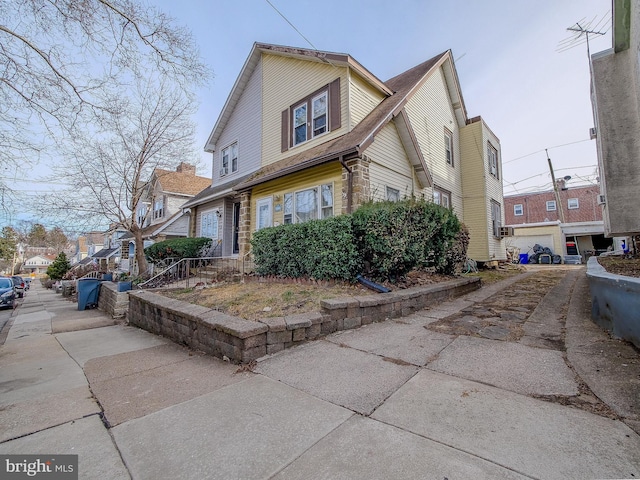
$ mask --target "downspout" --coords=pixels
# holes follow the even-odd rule
[[[339,156],[339,161],[344,169],[347,171],[348,178],[347,191],[347,206],[346,213],[348,214],[352,213],[352,202],[353,180],[353,173],[352,168],[348,167],[344,159],[344,155]]]

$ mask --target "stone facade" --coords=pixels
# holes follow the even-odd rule
[[[239,256],[242,258],[250,251],[251,247],[250,243],[251,233],[250,229],[251,221],[251,196],[250,192],[243,192],[240,196],[240,216],[238,237],[239,251]]]
[[[251,321],[227,315],[216,310],[168,298],[149,291],[134,291],[129,293],[129,323],[159,335],[163,335],[177,342],[220,358],[226,358],[235,363],[247,363],[261,357],[334,332],[358,327],[391,318],[397,318],[409,315],[428,306],[465,294],[480,287],[480,278],[468,277],[432,285],[382,294],[326,300],[321,302],[321,311],[281,317],[264,318],[259,321]]]
[[[365,156],[350,159],[345,162],[351,173],[351,212],[355,211],[361,205],[371,199],[370,188],[370,183],[369,166],[370,160]],[[342,214],[348,213],[349,185],[349,172],[343,168],[342,175],[342,197],[344,200],[342,204]]]

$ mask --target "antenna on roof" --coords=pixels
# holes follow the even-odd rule
[[[589,35],[605,35],[610,29],[609,21],[610,13],[609,11],[596,22],[596,17],[590,21],[586,22],[584,18],[567,29],[568,31],[575,32],[570,37],[559,42],[556,51],[560,53],[564,52],[585,43],[587,44],[587,53],[590,58],[589,41]]]

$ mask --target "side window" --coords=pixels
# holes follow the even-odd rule
[[[293,223],[293,193],[285,193],[284,196],[284,211],[283,224],[289,224]]]
[[[546,210],[549,211],[556,211],[556,200],[546,201]]]
[[[451,193],[435,186],[433,189],[433,202],[438,205],[440,205],[446,208],[451,208]]]
[[[499,173],[498,158],[498,154],[497,149],[492,146],[489,142],[487,148],[487,152],[489,167],[489,173],[498,180],[500,178]]]
[[[213,211],[203,213],[201,217],[200,236],[214,239],[218,239],[218,227],[219,227],[217,214]]]
[[[445,127],[444,132],[444,137],[445,155],[447,164],[454,166],[454,150],[453,133]]]
[[[491,216],[492,228],[493,236],[497,238],[501,238],[500,232],[501,224],[501,207],[499,203],[491,199]]]
[[[517,204],[515,205],[514,206],[514,216],[522,216],[523,214],[523,205],[521,204]]]
[[[397,189],[392,188],[387,186],[386,189],[386,199],[389,201],[393,201],[395,202],[400,200],[400,191]]]
[[[577,198],[571,198],[569,199],[568,200],[568,209],[578,209],[579,207],[579,199]]]

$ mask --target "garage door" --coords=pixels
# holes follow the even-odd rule
[[[519,248],[521,253],[533,253],[533,247],[536,243],[544,247],[548,247],[554,252],[553,235],[549,234],[550,235],[529,235],[508,237],[507,245]]]

